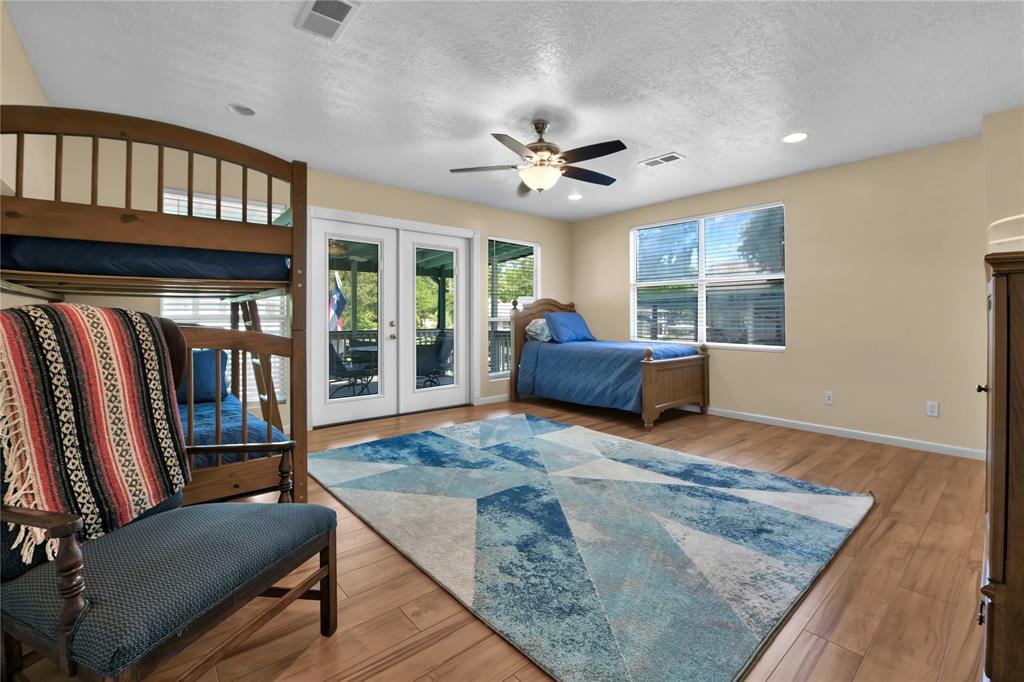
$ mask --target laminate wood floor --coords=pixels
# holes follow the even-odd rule
[[[752,681],[791,682],[809,679],[824,682],[937,680],[957,682],[980,679],[982,629],[976,622],[983,539],[984,465],[980,462],[706,415],[679,413],[666,415],[650,433],[640,430],[637,416],[545,401],[456,408],[323,429],[310,433],[311,452],[451,424],[525,412],[700,455],[729,464],[762,470],[856,491],[872,491],[878,503],[781,628],[745,679]],[[319,637],[316,603],[297,601],[203,678],[203,682],[238,680],[431,680],[533,682],[550,678],[476,618],[314,482],[310,484],[310,501],[334,507],[339,516],[339,630],[330,640]],[[243,619],[268,601],[261,598],[162,667],[149,679],[172,680],[197,658],[225,640]],[[63,680],[53,665],[43,660],[25,670],[28,680]],[[292,575],[285,584],[294,584],[310,566]]]

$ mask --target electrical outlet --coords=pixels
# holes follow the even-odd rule
[[[824,404],[829,406],[833,405],[834,401],[833,392],[829,390],[824,392]]]
[[[926,416],[933,417],[939,417],[939,401],[926,401]]]

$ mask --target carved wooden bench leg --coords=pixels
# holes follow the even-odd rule
[[[321,633],[324,637],[333,635],[337,627],[337,567],[336,530],[331,530],[328,546],[320,551],[320,567],[328,569],[327,575],[321,580],[319,588],[320,596],[320,609]]]

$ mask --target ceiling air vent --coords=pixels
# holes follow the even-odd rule
[[[297,28],[329,40],[335,40],[340,35],[342,26],[346,21],[350,22],[354,13],[358,7],[358,3],[338,0],[314,0],[305,4],[295,24]]]
[[[673,162],[686,158],[682,155],[674,152],[670,152],[638,162],[640,163],[638,164],[645,167],[654,167]]]

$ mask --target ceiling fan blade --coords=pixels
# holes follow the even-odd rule
[[[605,142],[594,144],[569,150],[560,154],[561,159],[568,164],[576,163],[612,154],[626,149],[626,146],[619,140]]]
[[[563,176],[586,182],[608,186],[616,182],[615,178],[593,171],[581,168],[570,166],[562,166]]]
[[[497,133],[493,133],[492,136],[498,141],[520,156],[525,159],[531,158],[534,156],[534,152],[525,145],[516,140],[509,135]]]
[[[517,188],[517,194],[521,197],[527,196],[532,192],[531,188],[521,181]]]
[[[463,168],[450,169],[450,173],[462,173],[473,172],[516,169],[517,165],[497,165],[495,166],[469,167]]]

